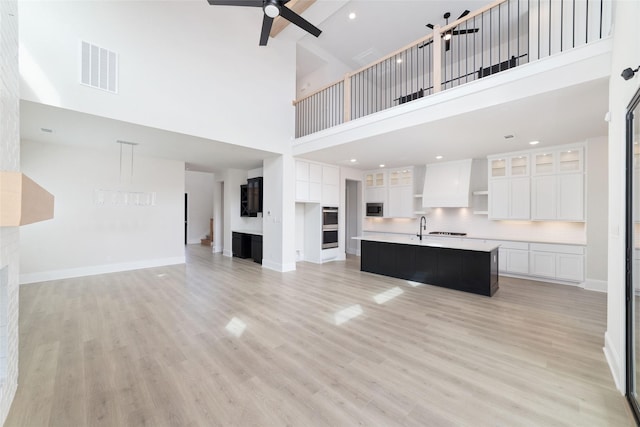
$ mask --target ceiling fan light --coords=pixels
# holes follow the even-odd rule
[[[448,40],[447,41],[451,39],[452,38],[452,34],[449,32],[448,32],[444,34],[444,40]]]
[[[278,6],[275,1],[266,2],[263,9],[265,14],[266,15],[271,18],[275,18],[276,17],[280,14],[280,10]]]

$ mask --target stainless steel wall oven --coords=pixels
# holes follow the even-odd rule
[[[338,247],[338,207],[322,207],[322,249],[326,249]]]

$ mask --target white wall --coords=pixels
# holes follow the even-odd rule
[[[20,246],[21,283],[26,283],[179,263],[184,263],[184,194],[185,184],[184,163],[138,156],[134,157],[134,170],[132,182],[120,183],[118,147],[114,147],[113,152],[102,152],[65,146],[22,141],[21,153],[23,171],[55,196],[55,219],[31,225],[22,231]],[[120,190],[156,193],[155,206],[126,206],[100,205],[95,202],[95,190]]]
[[[295,270],[296,237],[294,232],[296,221],[295,186],[295,163],[293,157],[288,154],[276,157],[265,159],[263,164],[264,168],[263,243],[263,267],[278,271],[288,271]]]
[[[612,57],[609,102],[610,121],[609,126],[609,202],[608,225],[608,293],[607,328],[605,336],[605,354],[618,388],[623,393],[625,385],[625,207],[625,117],[626,108],[635,92],[640,86],[640,75],[636,74],[634,78],[625,81],[619,76],[623,69],[640,65],[640,28],[637,23],[637,18],[640,14],[640,2],[627,0],[614,2],[614,47]]]
[[[18,227],[0,227],[0,294],[3,300],[0,305],[5,312],[1,314],[2,319],[0,339],[1,340],[0,361],[2,365],[0,381],[0,425],[4,424],[17,389],[19,348],[18,339],[19,317],[19,254],[20,232]],[[20,171],[19,111],[18,100],[19,93],[18,52],[18,6],[16,0],[0,1],[0,152],[0,171]]]
[[[294,109],[290,101],[295,95],[295,45],[280,38],[270,39],[268,48],[257,46],[263,14],[246,8],[209,6],[206,1],[173,1],[156,2],[142,1],[38,1],[20,2],[21,73],[23,77],[21,95],[23,99],[176,132],[277,152],[287,151],[294,132]],[[81,39],[117,53],[119,60],[119,94],[113,94],[79,84],[79,52]],[[268,79],[268,84],[262,84],[261,75]]]
[[[210,173],[191,171],[185,171],[185,190],[188,195],[188,203],[187,216],[188,220],[187,235],[187,242],[190,244],[199,244],[201,239],[205,238],[210,233],[209,224],[210,220],[213,216],[214,203],[213,199],[214,189],[214,176]]]
[[[224,238],[225,232],[224,213],[226,210],[224,203],[224,196],[225,190],[224,181],[219,177],[224,175],[222,174],[216,174],[215,177],[213,204],[214,232],[214,238],[212,252],[216,253],[224,251]]]
[[[586,187],[588,192],[586,200],[587,212],[586,234],[587,240],[586,265],[586,288],[607,291],[607,259],[608,255],[607,232],[608,211],[602,207],[608,204],[608,146],[606,137],[588,139],[587,144],[588,155],[586,161],[587,178]]]

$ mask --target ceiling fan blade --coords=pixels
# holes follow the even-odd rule
[[[280,9],[280,16],[297,26],[313,35],[318,38],[322,31],[306,20],[296,13],[286,7],[282,6]]]
[[[449,51],[451,46],[451,40],[445,40],[445,51]]]
[[[427,27],[433,30],[434,29],[434,25],[429,23],[430,24],[426,24],[426,28]]]
[[[466,10],[457,18],[458,20],[464,17],[470,13],[470,11],[468,10]]]
[[[269,38],[272,26],[274,19],[269,17],[265,13],[263,20],[262,28],[259,45],[262,46],[266,46]]]
[[[208,0],[209,5],[217,5],[238,6],[259,7],[263,7],[263,0]]]
[[[477,28],[473,28],[475,29],[469,29],[455,30],[451,32],[452,35],[456,35],[467,34],[476,33],[480,30]]]
[[[430,40],[418,46],[418,48],[422,48],[429,45],[433,43],[433,40]]]

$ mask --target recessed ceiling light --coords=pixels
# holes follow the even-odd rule
[[[396,60],[397,64],[401,64],[403,62],[402,58],[399,58]]]
[[[380,168],[384,168],[385,166],[385,164],[380,164],[379,166]]]
[[[435,157],[438,161],[439,160],[443,158],[443,156],[441,155],[439,155]]]
[[[353,163],[357,162],[357,159],[353,158],[349,160],[351,161],[349,162]]]
[[[348,16],[349,19],[352,20],[356,19],[356,15],[355,12],[350,12]]]
[[[53,133],[53,130],[49,128],[41,128],[41,131],[47,133]]]
[[[538,140],[534,141],[530,141],[529,144],[531,145],[535,145],[539,144],[540,141],[536,141]]]

